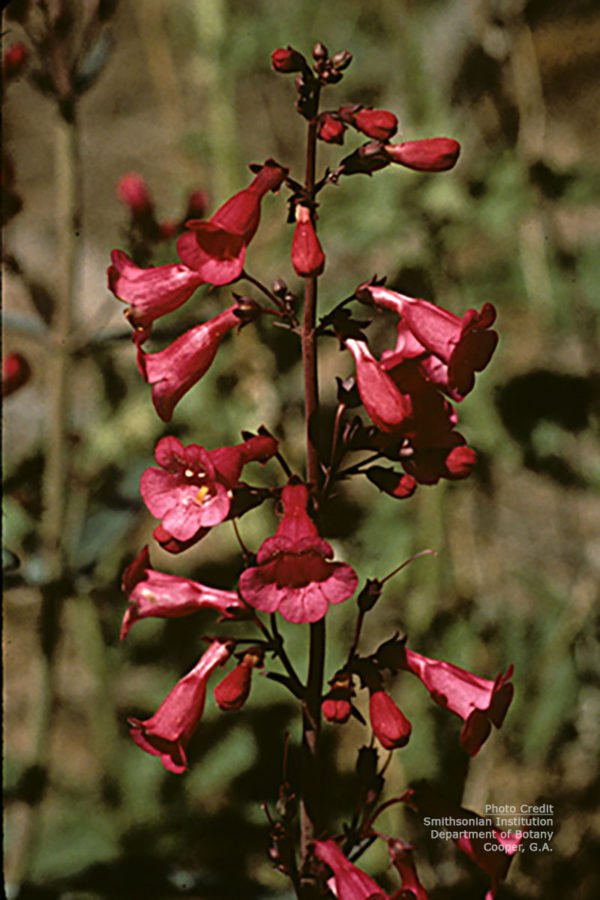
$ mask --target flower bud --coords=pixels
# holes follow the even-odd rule
[[[144,179],[138,173],[129,173],[121,177],[117,185],[117,195],[120,201],[126,205],[130,210],[133,216],[138,216],[150,213],[153,209],[153,203],[148,188]]]
[[[349,66],[352,61],[353,57],[351,53],[347,50],[343,50],[336,53],[331,59],[332,64],[335,69],[339,71],[345,70]]]
[[[354,127],[367,136],[375,140],[384,141],[388,140],[396,133],[398,126],[398,121],[396,116],[392,113],[386,110],[364,108],[359,110],[354,114],[352,123]]]
[[[381,582],[376,579],[368,579],[365,585],[361,591],[357,599],[357,603],[360,610],[363,613],[370,611],[375,605],[381,595],[383,586]]]
[[[293,266],[297,274],[302,277],[314,277],[319,275],[323,272],[325,264],[325,257],[313,225],[309,209],[305,206],[299,205],[296,209],[296,226],[292,244],[291,257]]]
[[[286,48],[279,48],[273,51],[271,57],[272,66],[275,71],[282,73],[290,73],[302,71],[307,68],[307,62],[303,55],[289,46]]]
[[[340,724],[345,724],[348,720],[352,712],[352,706],[351,699],[354,695],[352,684],[352,678],[350,674],[346,672],[338,672],[330,682],[331,689],[327,695],[323,698],[322,705],[322,710],[324,718],[331,723]]]
[[[321,62],[328,58],[328,49],[323,43],[319,41],[314,46],[312,52],[313,59],[317,62]]]
[[[250,694],[252,674],[254,667],[262,664],[262,652],[254,648],[245,654],[241,662],[214,688],[214,697],[219,707],[225,711],[236,711],[242,708]]]
[[[383,689],[372,691],[370,696],[369,707],[370,720],[375,735],[385,749],[390,750],[403,747],[408,743],[412,728],[411,724],[387,693]]]
[[[368,479],[382,491],[397,499],[404,499],[412,496],[416,489],[416,481],[412,476],[399,473],[392,469],[388,469],[378,466],[373,466],[366,473]]]
[[[317,129],[317,137],[327,143],[343,144],[344,136],[346,128],[345,124],[339,119],[325,111],[319,118]]]
[[[208,204],[208,198],[206,192],[201,189],[196,189],[189,194],[184,220],[197,218],[200,219],[204,218]]]
[[[434,138],[425,140],[406,142],[399,144],[389,144],[385,146],[385,152],[391,161],[416,171],[429,172],[445,171],[454,167],[460,152],[460,144],[454,140],[446,138]]]
[[[451,449],[445,459],[446,468],[449,474],[446,476],[452,480],[458,480],[468,477],[471,473],[477,462],[477,455],[473,449],[465,445],[459,445]]]

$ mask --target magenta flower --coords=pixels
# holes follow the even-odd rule
[[[271,53],[271,60],[273,69],[277,72],[287,74],[301,71],[307,68],[307,63],[303,55],[289,46],[286,48],[278,48]]]
[[[230,509],[232,492],[239,480],[243,466],[250,461],[265,462],[274,455],[277,449],[277,442],[269,436],[259,434],[238,445],[209,451],[196,444],[185,446],[175,437],[161,438],[155,449],[155,458],[160,468],[151,467],[143,473],[141,480],[141,494],[150,512],[162,521],[163,528],[173,538],[182,543],[198,538],[198,530],[213,527],[226,519]]]
[[[325,266],[325,256],[315,230],[311,217],[309,209],[299,204],[296,209],[296,223],[291,251],[291,258],[296,274],[303,277],[312,277],[320,275],[323,271]]]
[[[498,334],[491,329],[497,315],[492,304],[486,302],[480,312],[470,308],[462,319],[440,307],[426,301],[409,297],[372,284],[366,288],[375,304],[392,310],[402,317],[418,342],[447,366],[447,383],[449,388],[455,392],[455,399],[461,399],[473,388],[475,373],[484,369],[490,361],[498,341]]]
[[[145,379],[152,387],[152,400],[158,414],[163,421],[170,421],[175,407],[179,401],[203,376],[212,364],[222,339],[227,333],[240,324],[240,320],[236,314],[237,306],[232,306],[212,319],[187,331],[165,349],[155,353],[146,353],[138,346],[138,366]]]
[[[380,109],[364,108],[358,110],[352,115],[351,122],[355,128],[373,140],[383,141],[387,141],[396,133],[398,126],[398,121],[396,116],[389,111]]]
[[[505,675],[499,674],[494,681],[484,679],[447,662],[428,658],[406,648],[406,669],[416,675],[423,683],[436,703],[462,718],[464,723],[460,736],[461,747],[470,755],[474,757],[490,734],[492,724],[497,728],[501,727],[513,697],[514,690],[510,679],[514,670],[511,665]]]
[[[236,619],[248,617],[248,608],[236,592],[213,588],[189,579],[157,571],[151,568],[148,547],[145,546],[123,574],[122,588],[128,595],[129,605],[123,619],[120,636],[121,641],[125,638],[134,624],[141,619],[150,617],[165,618],[179,618],[206,608],[213,609],[221,613],[221,619]]]
[[[142,722],[134,717],[128,720],[131,737],[139,747],[150,754],[159,756],[164,767],[173,773],[182,774],[187,768],[186,749],[202,715],[204,708],[208,679],[212,672],[230,656],[231,648],[229,643],[214,640],[197,664],[185,677],[178,682],[151,718]]]
[[[111,255],[112,264],[107,271],[109,288],[118,299],[130,304],[126,316],[134,328],[141,331],[149,329],[155,320],[173,311],[186,302],[204,281],[197,273],[183,265],[172,265],[144,268],[139,267],[122,251],[114,250]]]
[[[446,171],[454,167],[460,154],[460,145],[456,140],[445,138],[434,138],[386,145],[385,152],[392,161],[413,170],[424,172],[435,172]]]
[[[318,117],[317,128],[317,135],[319,139],[332,144],[343,144],[346,129],[346,125],[337,117],[328,112],[324,112]]]
[[[177,249],[180,257],[186,266],[196,271],[205,282],[215,285],[229,284],[239,278],[243,270],[246,248],[256,233],[260,220],[260,209],[263,196],[270,191],[276,191],[287,177],[287,171],[272,160],[268,160],[259,170],[249,187],[234,195],[207,221],[189,219],[186,225],[189,230],[177,240]]]
[[[384,893],[377,883],[345,857],[342,851],[333,840],[314,841],[314,853],[315,857],[326,864],[333,872],[334,892],[338,900],[389,900],[388,895]]]
[[[306,485],[291,481],[282,490],[283,516],[274,536],[264,541],[257,555],[257,566],[245,570],[240,577],[239,588],[242,596],[253,608],[270,613],[279,611],[286,620],[296,623],[316,622],[325,615],[329,605],[342,602],[354,593],[359,579],[348,564],[329,561],[333,555],[333,548],[319,536],[317,529],[307,512],[309,493]]]
[[[345,346],[352,353],[356,366],[356,380],[361,401],[374,424],[383,432],[393,432],[399,430],[410,414],[409,400],[398,388],[382,366],[372,354],[364,340],[346,339]]]
[[[379,688],[370,692],[369,707],[369,715],[374,734],[385,749],[390,750],[406,746],[410,738],[412,728],[411,724],[401,711],[387,692]]]

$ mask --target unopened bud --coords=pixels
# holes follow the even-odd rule
[[[372,727],[375,735],[385,749],[390,750],[404,747],[408,743],[412,729],[411,724],[389,695],[382,689],[371,692],[369,706],[369,713]]]
[[[398,126],[398,121],[396,116],[392,113],[386,110],[363,108],[355,113],[352,124],[360,131],[367,136],[375,140],[382,141],[388,140],[396,133]]]
[[[327,143],[343,144],[346,127],[341,120],[326,112],[320,116],[317,126],[317,137]]]
[[[11,353],[6,355],[3,361],[2,378],[2,396],[6,397],[13,393],[26,384],[31,376],[31,369],[28,362],[24,356],[19,353]]]
[[[346,50],[337,52],[332,58],[331,60],[333,67],[339,71],[345,70],[349,66],[352,61],[353,57],[351,53]]]
[[[289,46],[286,48],[278,48],[272,52],[271,59],[273,69],[278,72],[288,74],[286,73],[301,72],[307,68],[307,62],[303,55]]]
[[[126,205],[134,216],[140,216],[152,212],[153,208],[153,204],[149,190],[143,177],[136,173],[128,173],[121,177],[117,185],[117,195],[120,201]]]
[[[372,466],[366,473],[368,479],[382,491],[391,496],[397,499],[404,499],[410,497],[415,492],[417,485],[415,480],[412,476],[379,466]],[[460,475],[454,477],[465,477]]]
[[[299,205],[296,209],[296,226],[292,244],[291,257],[293,266],[297,274],[302,277],[314,277],[319,275],[323,272],[325,264],[325,257],[314,227],[309,209],[305,206]]]
[[[386,144],[385,153],[391,161],[416,171],[429,172],[435,172],[446,171],[453,168],[457,161],[460,151],[460,145],[456,140],[445,138],[434,138],[425,140],[406,142],[399,144]]]
[[[208,204],[208,198],[206,192],[201,189],[196,189],[190,193],[188,197],[185,218],[186,220],[196,218],[202,219],[205,215]]]
[[[23,43],[19,42],[12,45],[5,52],[3,58],[3,77],[8,80],[18,76],[24,68],[26,64],[29,55],[27,47]]]
[[[235,314],[240,320],[243,326],[256,320],[261,315],[261,306],[253,299],[246,296],[241,296],[234,293],[233,296],[237,305],[235,310]]]
[[[357,599],[357,603],[361,612],[365,613],[371,610],[375,605],[381,595],[383,585],[376,579],[368,579],[364,587],[361,591]]]
[[[312,54],[313,58],[316,62],[321,62],[328,58],[328,49],[323,43],[319,41],[314,46],[312,50]]]
[[[214,697],[219,707],[225,711],[237,711],[242,708],[249,696],[253,670],[255,666],[262,665],[262,654],[254,651],[248,651],[241,661],[214,689]]]
[[[271,291],[278,297],[282,299],[286,296],[287,292],[287,284],[281,277],[272,282]]]

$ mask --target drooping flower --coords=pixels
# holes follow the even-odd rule
[[[402,890],[394,895],[400,900],[428,900],[428,894],[419,880],[413,857],[413,846],[398,838],[388,838],[388,850],[392,864],[398,872],[402,880]]]
[[[264,195],[270,191],[276,191],[286,178],[288,170],[280,166],[272,160],[268,160],[258,172],[249,187],[237,193],[218,209],[209,221],[191,219],[185,224],[189,230],[178,238],[177,251],[184,264],[195,271],[207,283],[215,285],[228,284],[238,279],[243,271],[246,248],[254,236],[259,225],[261,202]]]
[[[189,579],[157,571],[150,567],[149,551],[146,545],[123,574],[122,588],[128,595],[129,604],[123,619],[120,636],[122,641],[136,622],[147,617],[170,618],[180,618],[206,608],[215,610],[221,614],[221,619],[235,619],[248,617],[248,608],[236,592],[214,588]]]
[[[415,492],[417,485],[416,479],[411,475],[399,473],[392,469],[388,469],[380,466],[371,466],[366,472],[367,478],[381,490],[396,499],[405,499],[411,497]]]
[[[240,320],[236,314],[237,306],[232,306],[210,320],[187,331],[165,349],[155,353],[147,353],[138,346],[138,366],[145,379],[152,387],[152,400],[158,414],[163,421],[170,421],[175,407],[179,401],[203,376],[212,364],[222,339],[227,333],[240,324]]]
[[[346,339],[345,344],[346,348],[352,353],[356,366],[356,379],[360,398],[372,421],[381,431],[388,432],[397,431],[407,419],[410,410],[406,396],[402,394],[379,362],[372,354],[365,341]]]
[[[257,555],[257,566],[246,569],[240,577],[239,586],[241,595],[250,605],[263,612],[279,611],[284,618],[293,623],[315,622],[325,615],[329,605],[342,602],[354,593],[358,580],[356,574],[348,564],[330,561],[333,556],[333,548],[319,536],[316,526],[307,512],[309,493],[306,485],[291,480],[282,490],[283,515],[275,535],[264,541]]]
[[[369,715],[374,734],[385,749],[390,750],[404,747],[409,741],[412,729],[411,724],[385,690],[380,688],[370,691],[369,708]]]
[[[237,711],[242,708],[249,696],[254,668],[262,666],[264,652],[259,648],[253,648],[246,652],[240,662],[235,667],[214,689],[214,696],[219,708],[225,711]]]
[[[214,670],[227,660],[231,652],[231,645],[227,642],[214,640],[194,668],[176,684],[152,717],[144,721],[134,718],[129,718],[130,734],[137,745],[150,754],[159,756],[164,767],[175,774],[182,774],[187,768],[187,745],[199,722],[204,709],[208,679]]]
[[[332,840],[314,841],[314,856],[325,864],[333,871],[334,891],[338,900],[389,900],[388,896],[373,879],[347,859],[337,844]]]
[[[435,172],[446,171],[453,168],[457,161],[460,153],[460,145],[456,140],[445,138],[434,138],[422,140],[405,142],[398,144],[386,144],[385,152],[391,161],[413,170],[424,172]]]
[[[7,397],[25,385],[29,380],[31,376],[31,368],[26,358],[20,353],[14,352],[6,355],[3,360],[2,369],[2,396]]]
[[[471,309],[461,318],[440,307],[426,301],[406,296],[379,286],[369,285],[366,289],[375,304],[392,310],[402,317],[413,335],[424,348],[447,366],[447,385],[455,392],[454,399],[461,399],[472,389],[476,372],[481,371],[487,366],[498,343],[498,334],[491,329],[496,317],[496,311],[491,303],[484,304],[480,312]]]
[[[114,250],[111,255],[112,264],[107,271],[109,288],[120,301],[130,304],[126,316],[134,328],[141,331],[149,329],[154,321],[178,308],[189,299],[204,280],[194,271],[181,264],[144,268],[138,266],[122,251]]]
[[[165,437],[159,441],[155,450],[155,458],[160,468],[151,467],[143,473],[140,486],[143,499],[152,515],[162,520],[162,524],[167,533],[178,541],[185,542],[197,537],[199,529],[212,527],[225,520],[230,510],[232,492],[239,480],[243,466],[252,461],[266,462],[277,452],[277,442],[268,435],[257,435],[236,446],[220,448],[210,451],[196,444],[185,446],[175,437]]]
[[[325,266],[325,256],[314,227],[309,209],[299,204],[296,208],[296,225],[292,242],[291,257],[293,266],[297,274],[302,277],[312,277],[320,275],[323,271]]]
[[[460,735],[460,743],[464,750],[472,756],[476,754],[490,734],[492,724],[497,728],[501,727],[513,697],[514,689],[510,680],[513,670],[511,665],[505,674],[499,674],[493,681],[482,678],[445,661],[427,658],[409,649],[405,649],[405,668],[417,676],[425,686],[436,703],[461,717],[464,723]]]

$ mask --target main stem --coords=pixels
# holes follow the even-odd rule
[[[302,778],[301,801],[301,868],[305,868],[311,843],[319,831],[321,788],[319,781],[318,748],[321,719],[321,698],[324,668],[325,646],[325,618],[310,625],[310,652],[306,696],[303,715]],[[316,341],[317,277],[305,277],[302,341],[304,380],[307,459],[307,478],[318,493],[321,484],[321,474],[318,452],[314,437],[319,405],[317,352]],[[316,108],[315,117],[308,124],[305,187],[307,197],[314,200],[316,152]],[[304,900],[317,896],[317,888],[313,881],[305,875],[300,880],[300,897]]]

